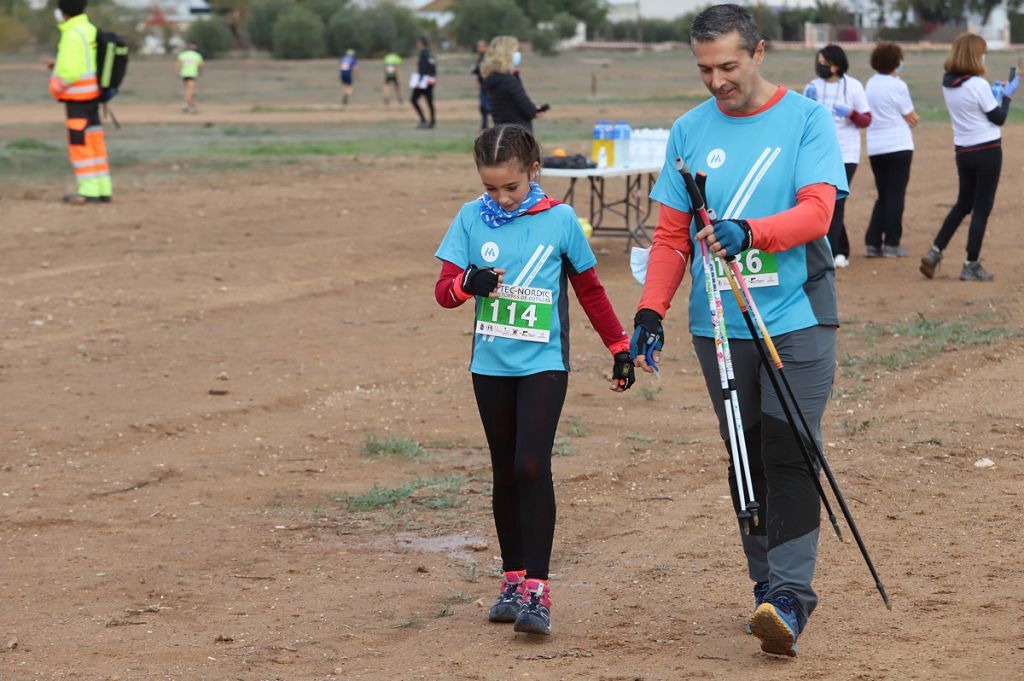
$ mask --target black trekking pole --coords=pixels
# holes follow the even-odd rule
[[[768,373],[804,457],[837,535],[842,540],[837,522],[824,493],[820,481],[786,401],[787,397],[796,413],[834,494],[886,607],[891,611],[891,601],[879,576],[829,465],[817,443],[796,398],[795,394],[783,370],[784,366],[734,257],[726,262],[725,272],[763,361],[768,361],[762,341],[770,352],[775,370]],[[694,215],[700,218],[704,226],[711,224],[701,192],[680,157],[677,161],[677,167],[682,175],[694,209]],[[779,376],[786,390],[786,398],[781,391],[775,373]],[[761,332],[759,337],[754,326],[754,319]]]

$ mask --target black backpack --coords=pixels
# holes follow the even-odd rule
[[[97,51],[96,66],[97,78],[101,90],[100,102],[105,103],[112,99],[118,92],[127,70],[129,49],[123,37],[112,32],[97,30]]]

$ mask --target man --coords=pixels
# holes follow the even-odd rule
[[[393,88],[398,105],[402,105],[402,99],[399,82],[402,59],[398,54],[393,51],[385,56],[383,61],[385,74],[385,78],[383,88],[384,105],[390,105],[389,94]]]
[[[61,35],[49,83],[50,92],[55,99],[65,103],[68,134],[69,155],[77,181],[77,193],[64,196],[64,202],[74,205],[92,204],[111,201],[112,189],[104,134],[99,116],[99,98],[101,93],[96,74],[96,43],[97,30],[84,13],[87,0],[58,0],[57,16]]]
[[[347,105],[349,100],[352,95],[354,82],[358,74],[358,60],[353,49],[347,49],[345,54],[341,59],[339,65],[342,95],[342,106]]]
[[[428,38],[421,37],[416,41],[419,52],[417,71],[411,83],[413,93],[410,100],[420,120],[417,128],[422,129],[434,128],[436,124],[435,111],[433,97],[433,91],[436,80],[436,57],[430,52]],[[428,122],[419,104],[420,98],[425,98],[431,118]]]
[[[202,56],[197,50],[195,43],[189,43],[184,50],[178,56],[179,73],[185,88],[185,95],[182,110],[187,113],[198,113],[194,103],[194,96],[197,77],[202,74],[204,60]]]
[[[696,16],[691,28],[691,44],[702,79],[713,97],[677,120],[672,128],[665,167],[651,195],[661,206],[643,292],[635,319],[634,350],[637,365],[650,373],[653,369],[644,358],[649,346],[664,338],[661,323],[690,260],[693,282],[688,308],[693,343],[719,422],[721,438],[726,441],[728,434],[698,240],[704,240],[718,258],[739,253],[746,273],[757,272],[753,296],[774,339],[803,410],[820,444],[820,422],[834,377],[837,316],[833,263],[826,238],[835,201],[848,193],[843,163],[829,112],[812,101],[765,80],[758,71],[765,58],[765,44],[749,11],[734,4],[712,6]],[[819,520],[818,491],[782,409],[736,303],[724,278],[722,301],[735,372],[754,493],[761,510],[761,523],[740,534],[756,599],[751,628],[765,652],[795,656],[797,640],[818,600],[811,584],[815,565]],[[707,172],[707,203],[721,219],[709,228],[691,230],[691,204],[673,159],[680,155],[693,172]],[[734,472],[729,468],[733,500],[739,512]]]
[[[483,87],[483,78],[480,71],[482,62],[486,56],[488,49],[488,42],[482,39],[477,41],[476,47],[477,57],[471,72],[475,77],[478,91],[479,107],[482,123],[481,129],[487,129],[488,125],[489,107],[487,95]]]

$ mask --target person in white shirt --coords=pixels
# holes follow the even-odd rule
[[[929,279],[933,278],[945,249],[967,214],[972,214],[966,248],[967,254],[959,279],[969,281],[991,281],[994,277],[980,265],[980,252],[989,216],[992,209],[1001,170],[1002,156],[1000,127],[1005,122],[1012,97],[1018,89],[1020,77],[1016,77],[1004,84],[997,80],[992,87],[982,76],[985,72],[984,57],[987,50],[987,42],[978,35],[964,33],[955,40],[944,66],[943,95],[953,126],[956,164],[959,180],[959,190],[957,200],[945,219],[931,247],[921,260],[920,271]]]
[[[865,236],[867,257],[904,257],[908,255],[907,249],[900,245],[903,231],[902,220],[914,146],[911,129],[919,123],[907,85],[899,76],[903,66],[903,53],[901,47],[893,43],[882,42],[877,45],[870,57],[871,66],[877,72],[867,81],[866,94],[873,115],[872,122],[866,133],[867,150],[878,194]]]
[[[808,83],[804,90],[804,95],[820,103],[828,109],[832,114],[849,185],[859,163],[861,147],[860,129],[870,126],[872,117],[863,86],[859,80],[848,75],[849,63],[844,50],[839,45],[829,44],[816,54],[815,68],[816,78]],[[836,267],[847,267],[849,263],[850,249],[844,218],[846,197],[837,199],[827,239],[831,247]]]

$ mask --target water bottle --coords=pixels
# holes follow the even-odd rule
[[[614,153],[615,165],[621,167],[629,167],[631,160],[631,128],[628,122],[619,120],[615,125],[613,131]]]
[[[602,120],[595,123],[593,134],[593,144],[592,159],[597,163],[599,168],[605,168],[614,164],[614,150],[612,137],[613,127],[611,122],[606,120]]]

